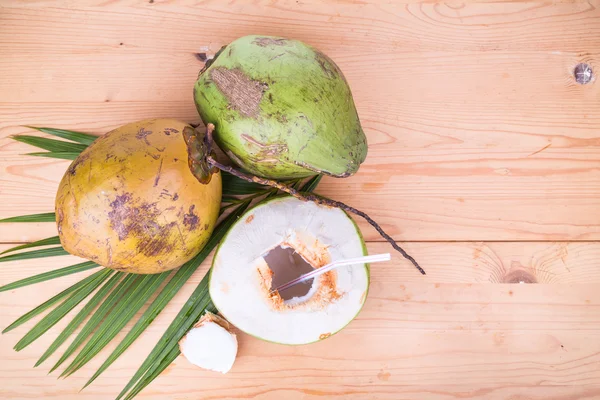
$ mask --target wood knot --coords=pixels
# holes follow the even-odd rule
[[[513,270],[509,272],[502,278],[501,283],[523,283],[532,284],[538,282],[536,277],[530,273],[520,269],[516,269],[518,270]]]

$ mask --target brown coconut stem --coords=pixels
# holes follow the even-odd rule
[[[336,200],[327,199],[310,193],[302,193],[295,189],[282,183],[275,181],[246,174],[232,167],[220,163],[214,159],[210,153],[210,146],[212,146],[212,132],[214,129],[214,125],[209,123],[207,126],[207,142],[209,149],[207,160],[210,165],[246,181],[276,188],[302,201],[312,201],[318,204],[342,209],[343,210],[358,215],[363,218],[376,229],[379,234],[396,250],[406,259],[410,261],[422,275],[426,274],[414,258],[398,245],[393,238],[384,231],[379,224],[372,219],[368,214]]]

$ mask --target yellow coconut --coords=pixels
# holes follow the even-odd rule
[[[155,119],[135,122],[111,131],[95,141],[70,165],[61,182],[56,197],[57,226],[62,246],[72,254],[92,260],[105,267],[127,272],[147,274],[163,272],[180,266],[201,250],[210,237],[218,217],[221,198],[221,175],[216,171],[208,184],[201,184],[189,170],[187,150],[182,130],[192,128],[183,122],[169,119]]]

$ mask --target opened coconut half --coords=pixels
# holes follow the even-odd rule
[[[333,261],[363,256],[367,254],[364,241],[358,228],[352,219],[342,210],[299,200],[287,196],[274,198],[261,203],[245,213],[232,227],[223,240],[214,257],[210,281],[210,294],[214,304],[228,321],[244,332],[264,340],[285,344],[306,344],[324,339],[339,331],[358,315],[366,299],[369,285],[369,270],[366,264],[341,267],[321,275],[310,281],[296,285],[279,293],[273,289],[313,269],[322,267]]]

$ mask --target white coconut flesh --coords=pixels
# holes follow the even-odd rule
[[[236,358],[238,346],[236,335],[229,331],[229,324],[221,318],[211,313],[207,312],[200,320],[186,335],[179,343],[180,349],[182,353],[188,361],[197,366],[206,369],[223,373],[227,373],[231,368]]]
[[[214,257],[210,281],[210,294],[214,304],[228,321],[246,333],[265,340],[285,344],[302,344],[314,342],[328,337],[342,329],[358,314],[366,299],[369,283],[369,273],[367,264],[340,267],[317,277],[307,284],[302,283],[281,292],[271,292],[275,287],[311,270],[322,267],[333,261],[366,255],[366,248],[359,230],[351,218],[341,210],[298,200],[292,197],[278,197],[262,203],[245,213],[232,227],[223,240]]]

